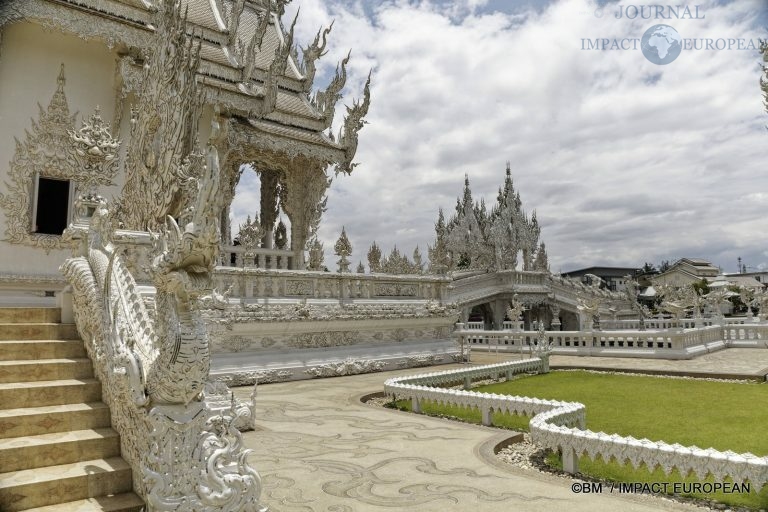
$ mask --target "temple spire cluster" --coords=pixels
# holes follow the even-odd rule
[[[521,265],[523,270],[548,271],[548,260],[544,244],[539,242],[540,230],[535,210],[530,216],[523,210],[519,192],[515,190],[511,174],[511,164],[507,163],[504,185],[499,188],[496,202],[489,211],[484,200],[474,201],[468,175],[465,177],[463,193],[457,200],[454,214],[446,223],[444,213],[440,208],[435,229],[435,244],[429,247],[429,259],[431,272],[438,273],[459,269],[492,269],[499,270],[514,269]]]

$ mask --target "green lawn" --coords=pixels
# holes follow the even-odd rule
[[[666,378],[577,371],[555,371],[545,375],[520,376],[511,381],[479,387],[476,391],[580,402],[586,405],[587,428],[593,430],[686,445],[696,445],[702,448],[713,447],[722,451],[749,452],[761,456],[768,454],[768,436],[764,435],[764,428],[768,423],[768,385]],[[666,477],[660,469],[652,473],[642,468],[635,470],[631,466],[581,457],[579,471],[590,476],[630,482],[653,482],[696,481],[695,475],[683,478],[676,472]],[[729,504],[768,509],[768,484],[760,493],[753,491],[749,495],[725,494],[699,496]],[[453,416],[466,421],[480,423],[480,412],[425,403],[423,409],[426,414]],[[527,431],[528,418],[497,414],[492,418],[495,426]],[[553,456],[549,458],[553,465],[560,465],[559,457]],[[402,401],[399,406],[406,408],[411,404]]]

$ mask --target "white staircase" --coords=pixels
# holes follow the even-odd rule
[[[108,511],[139,512],[145,504],[132,491],[131,469],[120,456],[119,436],[110,426],[109,408],[101,401],[101,385],[94,377],[91,362],[73,324],[60,324],[60,310],[55,308],[0,308],[0,510],[7,512],[23,511],[72,512]]]

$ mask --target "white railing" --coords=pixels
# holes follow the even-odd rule
[[[505,320],[502,324],[502,329],[505,330],[522,330],[523,328],[524,323],[522,321],[512,322],[514,321]]]
[[[220,267],[215,268],[214,279],[216,288],[222,292],[230,288],[230,297],[241,298],[264,298],[275,297],[301,299],[305,298],[326,299],[359,299],[428,300],[443,301],[446,294],[449,278],[436,276],[341,273],[293,270],[268,270],[257,268]]]
[[[525,360],[473,367],[457,371],[453,370],[424,374],[415,376],[389,379],[384,383],[385,393],[398,399],[411,399],[412,412],[421,413],[423,401],[427,401],[467,408],[476,408],[481,411],[482,424],[492,426],[492,412],[501,412],[531,416],[549,410],[562,403],[554,401],[466,391],[475,380],[510,378],[515,374],[540,371],[543,363],[538,357]],[[437,386],[463,385],[465,390],[437,388]]]
[[[768,347],[768,325],[764,324],[760,325],[751,325],[747,324],[739,325],[735,324],[733,325],[727,325],[723,327],[723,338],[729,346],[740,347],[751,347],[764,348]]]
[[[626,320],[600,320],[601,328],[607,330],[640,330],[642,325],[646,329],[689,329],[714,325],[718,324],[717,320],[710,318],[695,318],[675,320],[676,319],[650,318],[642,322],[636,319]]]
[[[562,402],[525,397],[492,394],[436,387],[463,382],[467,388],[473,379],[509,377],[513,374],[541,370],[542,362],[538,357],[527,360],[390,379],[384,383],[384,393],[397,399],[410,399],[413,412],[420,413],[425,401],[481,411],[483,425],[492,425],[492,413],[522,414],[531,417],[529,428],[532,441],[540,447],[560,451],[563,457],[563,469],[570,473],[578,472],[578,456],[586,454],[593,460],[598,456],[605,460],[613,459],[621,464],[631,463],[635,467],[645,466],[652,472],[658,465],[667,473],[676,468],[680,474],[686,475],[692,472],[701,480],[711,474],[719,483],[730,477],[734,483],[750,482],[759,491],[768,481],[768,457],[758,457],[750,453],[739,454],[729,451],[721,452],[711,448],[703,449],[632,437],[585,430],[585,405],[574,402]]]
[[[266,249],[258,248],[254,249],[248,254],[243,246],[222,245],[220,255],[220,265],[227,267],[252,267],[264,269],[288,269],[292,268],[295,255],[294,251],[275,249]]]
[[[633,356],[675,358],[689,358],[700,353],[736,345],[730,342],[739,340],[738,346],[763,346],[764,340],[768,340],[768,325],[741,325],[737,326],[711,326],[694,329],[657,330],[577,331],[547,331],[546,336],[551,345],[553,354],[591,356],[631,357]],[[471,328],[466,328],[466,324],[458,324],[453,334],[462,344],[462,336],[465,345],[475,349],[528,353],[539,338],[539,331],[488,331]]]

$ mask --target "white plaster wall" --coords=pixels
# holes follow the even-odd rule
[[[6,194],[9,165],[15,150],[14,137],[24,141],[26,129],[31,128],[31,120],[38,117],[38,103],[45,109],[56,89],[60,65],[64,62],[66,78],[65,91],[71,113],[80,111],[75,123],[79,126],[82,118],[89,116],[97,105],[101,106],[103,120],[112,121],[115,104],[115,74],[116,54],[97,41],[87,42],[73,36],[45,29],[31,23],[21,22],[4,28],[0,48],[0,191]],[[68,251],[53,251],[47,256],[43,250],[0,241],[0,273],[19,273],[56,274],[58,266],[68,255]],[[4,240],[6,225],[5,212],[0,208],[0,240]],[[108,196],[119,191],[119,187],[113,187],[104,194]]]

